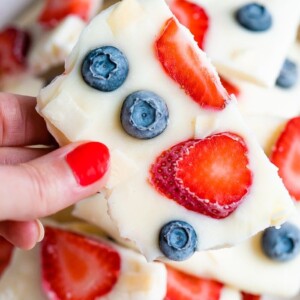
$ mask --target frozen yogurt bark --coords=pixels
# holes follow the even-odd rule
[[[299,215],[300,209],[299,202],[295,202],[298,213],[287,221],[281,228],[269,228],[246,241],[236,246],[230,248],[197,253],[191,258],[183,262],[175,262],[169,263],[174,267],[196,276],[202,276],[214,279],[234,287],[256,294],[266,294],[281,297],[292,297],[298,294],[300,290],[300,283],[297,275],[300,268],[300,220]],[[300,132],[300,124],[299,117],[288,120],[273,116],[252,115],[245,117],[246,121],[256,134],[260,142],[267,154],[271,156],[274,152],[278,154],[278,148],[281,148],[282,163],[279,167],[279,174],[281,174],[281,169],[287,169],[287,178],[297,180],[292,172],[290,166],[285,168],[285,164],[289,165],[289,162],[299,158],[293,158],[297,151],[286,151],[290,149],[300,150],[298,139],[296,132]],[[290,185],[286,185],[292,196],[293,190],[290,190]],[[298,127],[294,128],[295,122]],[[277,141],[281,141],[279,146]],[[286,143],[289,147],[284,147]],[[294,185],[296,189],[298,185]],[[288,158],[286,153],[289,153]]]
[[[298,295],[300,288],[300,284],[298,275],[300,267],[300,223],[298,214],[297,218],[292,219],[277,229],[273,227],[268,229],[243,243],[234,247],[197,253],[189,259],[183,262],[169,262],[172,266],[190,274],[214,279],[229,285],[247,291],[248,293],[270,295],[280,297],[292,297]],[[263,247],[262,244],[268,246]]]
[[[134,242],[149,261],[162,256],[176,261],[185,259],[196,251],[236,244],[268,226],[281,224],[293,210],[293,204],[278,175],[275,167],[270,163],[239,113],[235,99],[229,96],[221,84],[217,74],[205,55],[199,48],[188,31],[178,23],[163,0],[124,0],[95,17],[84,31],[66,63],[65,72],[40,93],[37,110],[46,119],[49,129],[61,144],[79,140],[97,140],[107,145],[111,154],[111,175],[106,186],[109,213],[121,236]],[[174,243],[178,236],[183,244]]]
[[[95,15],[102,5],[102,0],[74,0],[60,1],[46,0],[40,10],[35,19],[23,17],[23,24],[27,19],[31,26],[34,40],[28,59],[29,69],[35,74],[40,74],[60,64],[64,63],[65,59],[69,54],[79,38],[81,32],[89,20]],[[37,13],[33,10],[32,14],[33,16]]]
[[[266,86],[273,86],[285,59],[289,48],[295,40],[300,18],[299,2],[296,0],[283,1],[279,0],[265,1],[233,0],[229,1],[207,0],[169,0],[168,2],[172,10],[181,22],[190,29],[199,45],[211,58],[219,72]]]
[[[148,264],[143,256],[131,250],[119,246],[102,238],[92,236],[60,228],[47,226],[44,241],[32,250],[26,251],[15,249],[11,261],[0,280],[0,299],[11,300],[29,299],[33,300],[54,299],[90,299],[112,300],[127,299],[137,300],[141,299],[152,300],[163,299],[166,293],[167,272],[163,264],[154,262]]]
[[[299,69],[300,63],[300,44],[298,42],[293,45],[288,54],[287,61],[283,66],[280,74],[277,79],[277,84],[271,88],[266,88],[245,81],[233,79],[232,77],[229,79],[239,91],[237,98],[239,107],[243,114],[250,114],[268,116],[274,116],[284,118],[290,118],[299,115],[300,111],[300,103],[299,99],[300,91],[300,73]]]

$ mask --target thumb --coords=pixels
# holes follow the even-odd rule
[[[85,143],[73,143],[52,152],[39,158],[26,163],[14,166],[0,166],[0,220],[17,220],[22,221],[35,219],[52,214],[76,202],[81,199],[94,194],[101,189],[105,181],[107,171],[109,167],[109,149],[104,145],[97,142],[89,142]]]

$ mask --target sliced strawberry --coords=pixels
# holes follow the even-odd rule
[[[30,38],[28,33],[22,30],[18,29],[14,27],[9,27],[0,32],[0,77],[11,76],[9,75],[16,74],[21,72],[25,69],[26,65],[26,56],[29,49],[30,43]]]
[[[61,21],[66,17],[70,15],[75,15],[79,17],[85,21],[89,20],[90,15],[93,4],[93,0],[47,0],[44,8],[39,17],[39,23],[48,28],[53,28]]]
[[[239,96],[240,92],[237,86],[233,84],[233,83],[226,79],[222,76],[220,76],[220,79],[223,86],[225,88],[229,95],[233,94],[237,97]]]
[[[208,137],[204,139],[193,139],[182,142],[163,152],[152,166],[150,172],[150,183],[162,194],[188,209],[218,219],[225,218],[236,209],[246,194],[252,182],[252,174],[248,167],[247,148],[242,138],[232,133],[220,133]]]
[[[61,300],[65,300],[69,299],[76,300],[93,300],[109,293],[116,283],[119,276],[121,260],[117,251],[109,245],[103,243],[81,235],[55,228],[47,227],[42,245],[42,268],[43,286],[45,291],[50,299]]]
[[[167,294],[164,300],[219,300],[221,292],[223,286],[221,283],[211,280],[193,276],[182,272],[171,267],[167,265]]]
[[[10,261],[14,247],[14,246],[2,237],[0,237],[0,277],[8,265]]]
[[[204,49],[205,36],[209,27],[209,18],[203,7],[199,6],[199,5],[186,0],[169,0],[168,4],[172,12],[181,24],[188,28],[194,36],[195,40],[200,48]]]
[[[261,296],[257,295],[250,294],[243,292],[242,295],[242,300],[260,300],[261,298]]]
[[[291,196],[295,198],[295,200],[300,201],[300,117],[296,117],[288,121],[282,133],[277,141],[270,158],[273,163],[279,168],[278,172]]]
[[[156,54],[162,66],[166,72],[191,98],[204,108],[211,109],[220,110],[224,108],[229,98],[228,94],[221,84],[217,75],[213,70],[205,56],[197,46],[191,40],[186,34],[186,32],[179,27],[175,20],[171,17],[166,23],[161,34],[155,43],[155,48]]]

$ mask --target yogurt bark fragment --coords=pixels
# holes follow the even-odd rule
[[[269,161],[245,124],[237,109],[236,101],[229,96],[221,84],[217,74],[204,53],[200,50],[189,32],[178,23],[163,0],[125,0],[101,13],[87,26],[66,63],[65,72],[40,93],[37,110],[46,119],[49,128],[61,144],[79,140],[97,140],[107,145],[111,153],[111,175],[106,187],[109,214],[123,238],[132,240],[149,261],[161,256],[177,260],[185,259],[196,251],[236,244],[268,226],[281,224],[293,210],[293,204],[278,175],[276,169]]]
[[[46,226],[46,233],[45,238],[41,245],[37,245],[33,250],[27,251],[15,249],[11,262],[5,271],[0,282],[0,300],[9,299],[13,300],[28,299],[36,300],[51,299],[90,299],[112,300],[123,299],[141,299],[154,300],[163,299],[166,293],[167,272],[163,264],[156,262],[148,263],[142,255],[101,238],[82,233],[82,226],[75,224],[68,224],[69,229]]]
[[[289,0],[285,2],[280,0],[265,1],[233,0],[228,1],[208,0],[167,0],[174,13],[183,24],[189,28],[195,36],[196,40],[200,40],[199,45],[211,58],[220,73],[251,81],[264,86],[273,86],[279,73],[281,67],[286,57],[289,48],[296,38],[300,15],[299,4],[298,0]],[[201,8],[192,7],[191,3]],[[194,25],[198,22],[198,26]],[[286,18],[288,15],[288,22]]]

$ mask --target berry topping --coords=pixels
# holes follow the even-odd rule
[[[300,250],[300,232],[299,228],[294,225],[290,223],[285,223],[279,228],[271,227],[264,230],[261,241],[262,249],[266,256],[273,260],[285,262],[294,258],[299,254]]]
[[[295,85],[298,79],[298,68],[295,62],[292,61],[288,59],[286,59],[282,67],[279,75],[276,81],[276,85],[282,88],[289,88]]]
[[[181,221],[171,221],[163,226],[160,232],[159,237],[159,245],[160,249],[165,256],[171,260],[178,261],[186,260],[193,255],[196,250],[197,246],[197,236],[195,231],[193,227],[189,224],[185,222]]]
[[[93,0],[47,0],[42,12],[38,19],[39,23],[48,28],[53,28],[66,17],[70,15],[75,15],[79,17],[85,21],[88,21],[92,11],[93,7]]]
[[[221,296],[221,292],[223,285],[216,281],[193,276],[182,272],[171,267],[167,265],[167,294],[164,300],[192,300],[196,299],[203,300],[219,300]]]
[[[268,30],[272,25],[272,17],[270,13],[266,7],[260,4],[253,2],[254,3],[250,3],[243,6],[237,10],[235,16],[238,23],[243,27],[251,31],[258,32],[262,32]]]
[[[112,289],[118,280],[121,264],[120,256],[116,250],[110,246],[99,241],[94,240],[78,234],[58,229],[47,227],[45,233],[45,237],[42,243],[42,270],[43,286],[49,299],[56,299],[65,300],[69,299],[76,300],[91,300],[108,294]]]
[[[260,300],[261,298],[261,296],[259,295],[247,294],[249,293],[242,292],[242,300]]]
[[[30,38],[28,33],[22,30],[13,27],[9,27],[0,32],[0,77],[7,75],[16,74],[23,71],[26,66],[26,56],[29,49],[30,43]]]
[[[168,4],[172,12],[181,24],[188,28],[194,36],[195,40],[200,48],[204,49],[205,36],[209,26],[209,18],[207,14],[203,8],[197,4],[191,2],[186,0],[169,0]]]
[[[136,138],[141,139],[150,139],[155,137],[161,134],[166,128],[168,124],[169,115],[167,106],[164,100],[156,94],[152,92],[148,91],[138,91],[129,95],[125,100],[122,107],[121,112],[121,122],[124,129],[128,134]]]
[[[220,133],[208,137],[204,139],[193,139],[182,142],[163,152],[152,166],[150,172],[150,182],[159,192],[183,206],[187,209],[199,213],[218,219],[225,218],[236,209],[243,199],[252,183],[252,174],[248,167],[247,148],[242,138],[236,134],[228,133]]]
[[[239,96],[240,92],[237,86],[236,86],[231,82],[224,78],[225,77],[220,76],[220,79],[223,86],[225,88],[229,95],[234,94],[236,98],[237,97]]]
[[[185,92],[188,95],[203,108],[219,110],[223,109],[226,105],[226,101],[228,101],[229,97],[226,91],[222,86],[219,79],[213,70],[210,70],[205,56],[199,49],[196,44],[191,42],[183,29],[179,27],[175,20],[172,18],[166,22],[161,34],[155,42],[155,48],[156,54],[162,66],[166,72]]]
[[[5,239],[4,238],[0,236],[0,277],[8,265],[10,261],[14,247],[14,246]]]
[[[117,89],[123,84],[127,77],[129,70],[128,61],[124,54],[118,49],[114,47],[110,46],[103,46],[95,49],[89,52],[84,59],[82,64],[81,73],[84,80],[88,85],[94,88],[103,92],[109,92],[113,91]]]
[[[282,179],[285,186],[289,192],[292,197],[296,200],[300,201],[300,117],[296,117],[289,120],[274,147],[270,159],[278,168],[279,175]]]

